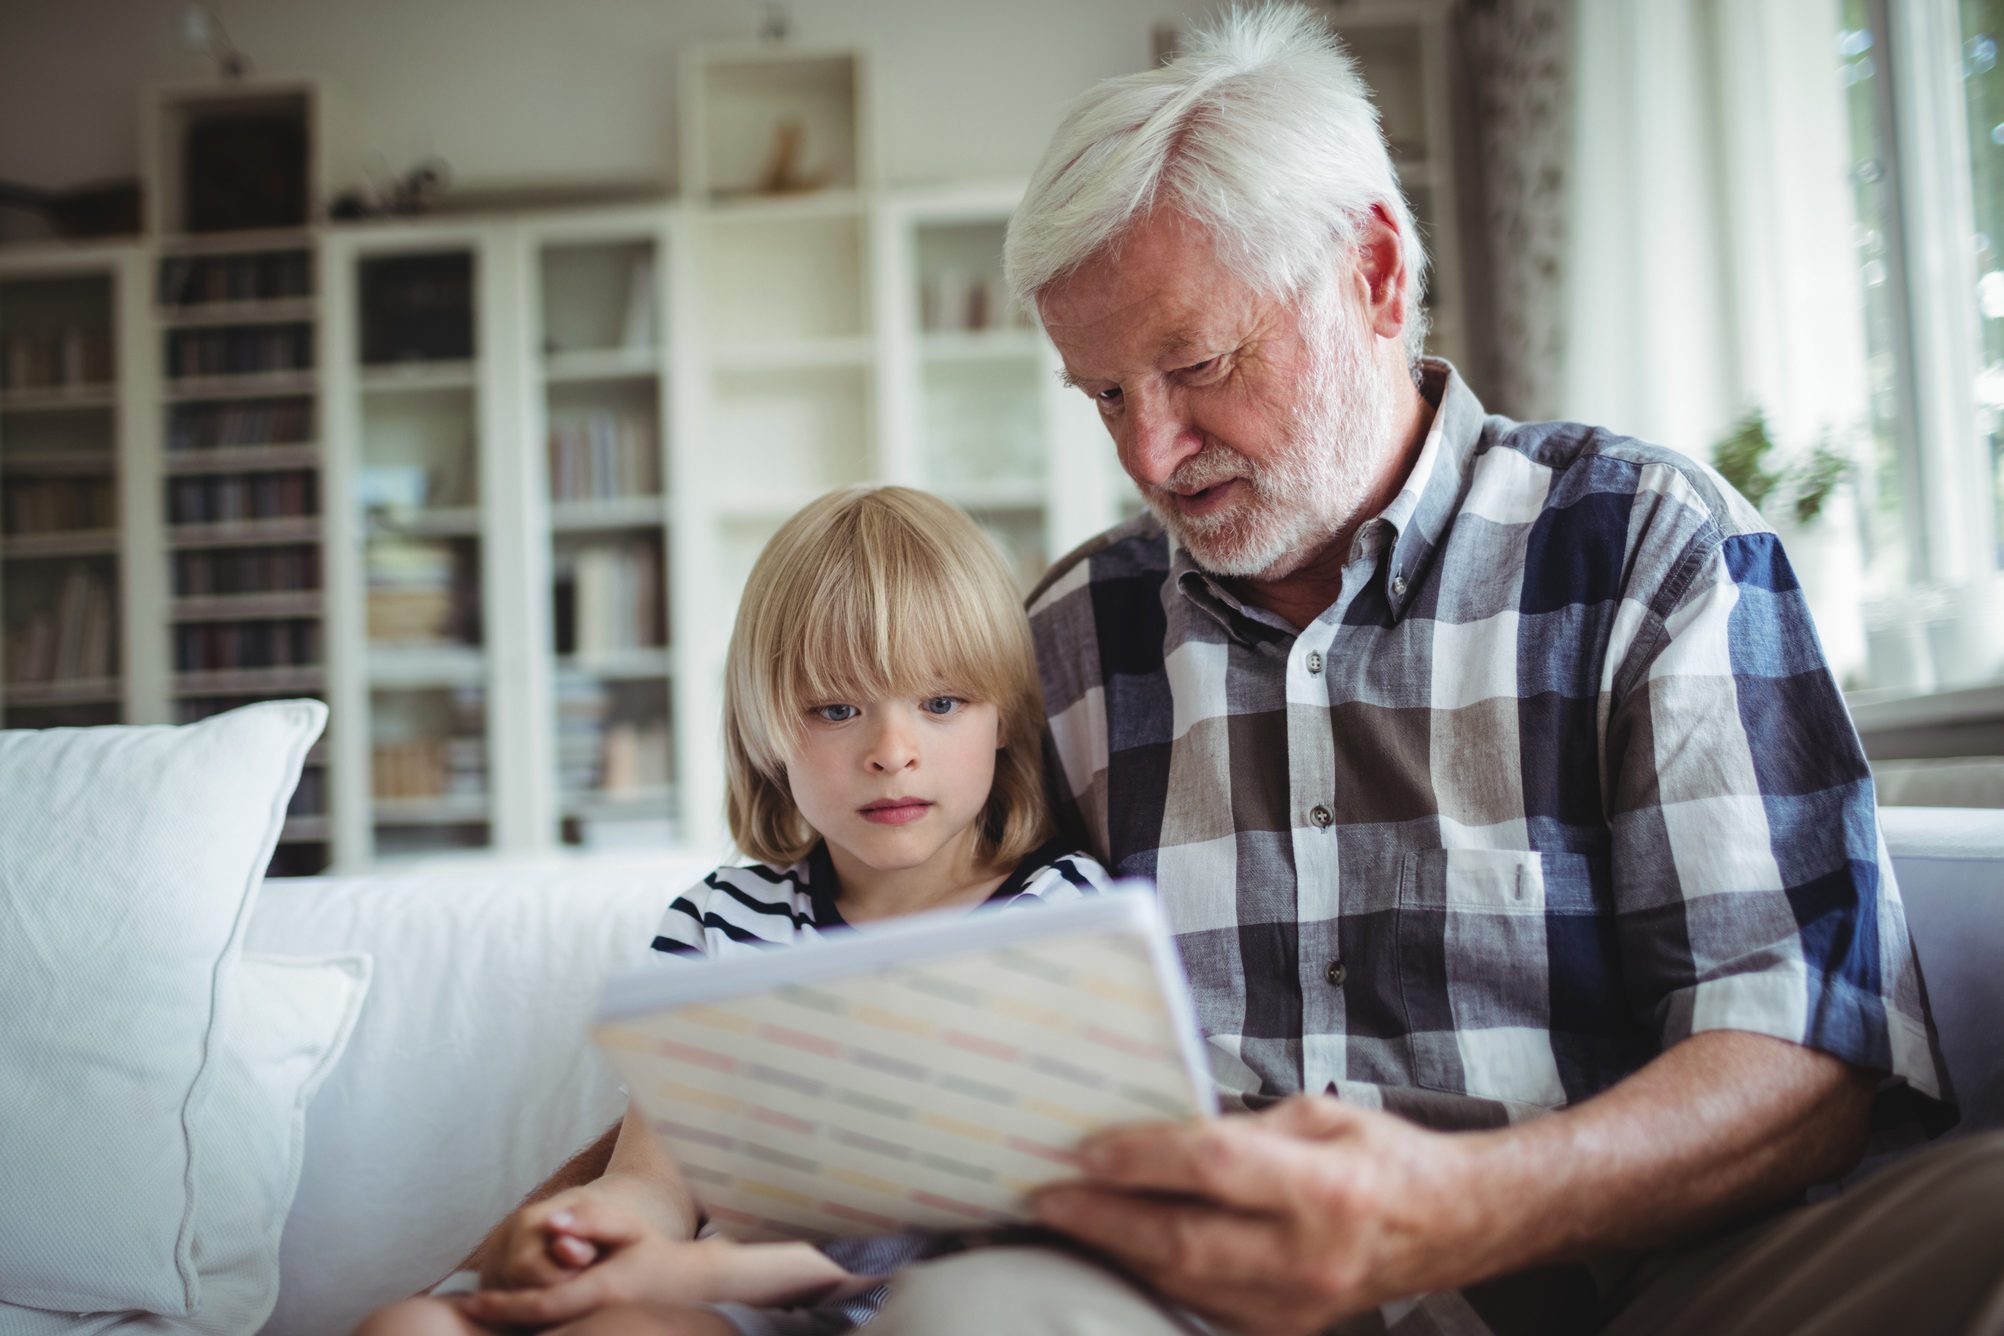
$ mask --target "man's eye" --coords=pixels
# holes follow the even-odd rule
[[[1112,387],[1098,392],[1093,396],[1097,402],[1103,405],[1108,405],[1118,402],[1123,392],[1119,387]]]
[[[1189,365],[1181,369],[1181,374],[1186,380],[1203,381],[1212,378],[1222,367],[1222,356],[1213,356],[1200,362]]]
[[[921,703],[921,707],[925,712],[940,716],[950,715],[959,709],[964,702],[961,698],[945,695],[929,697]]]
[[[830,704],[812,708],[809,713],[826,722],[835,723],[845,722],[856,717],[859,712],[853,705],[843,704]]]

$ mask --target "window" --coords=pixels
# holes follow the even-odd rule
[[[1848,110],[1859,276],[1865,313],[1870,442],[1856,462],[1870,597],[1930,608],[1932,595],[1948,596],[1963,612],[1986,610],[1994,621],[1997,572],[2004,567],[2004,48],[2004,0],[1841,0],[1835,56]]]

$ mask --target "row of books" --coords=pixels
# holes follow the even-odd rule
[[[102,478],[50,478],[10,483],[0,490],[0,531],[10,535],[40,534],[114,528],[117,522],[116,498],[109,480]]]
[[[476,796],[486,792],[486,745],[483,737],[474,735],[373,743],[372,750],[372,792],[377,799],[416,799],[450,796]]]
[[[654,541],[639,541],[620,544],[595,544],[557,553],[554,568],[554,618],[558,653],[588,656],[630,649],[658,647],[666,643],[666,620],[660,548]]]
[[[307,443],[314,438],[313,412],[314,402],[309,395],[216,402],[202,402],[174,405],[169,417],[166,448],[171,453],[275,444]]]
[[[251,621],[183,624],[175,627],[175,672],[189,673],[316,666],[322,659],[321,623],[313,619],[274,619]]]
[[[319,767],[307,767],[302,769],[287,810],[288,817],[320,816],[328,811],[328,786],[326,769]]]
[[[199,377],[311,370],[314,365],[314,331],[309,323],[268,326],[179,329],[168,332],[166,370],[171,378]]]
[[[288,545],[274,547],[206,549],[174,553],[174,588],[177,597],[186,598],[316,591],[321,583],[319,548],[312,545]]]
[[[0,388],[15,390],[105,384],[114,378],[111,339],[105,331],[75,326],[44,332],[9,334],[0,347]]]
[[[175,703],[176,722],[183,724],[198,722],[222,713],[270,698],[265,696],[232,694],[228,695],[181,697]]]
[[[169,524],[206,524],[302,517],[319,514],[318,477],[314,470],[293,470],[281,472],[206,475],[172,478],[167,483]]]
[[[5,672],[9,682],[40,684],[115,676],[114,606],[111,585],[103,575],[83,567],[70,568],[51,607],[7,627],[5,637]]]
[[[602,681],[585,677],[561,676],[557,686],[557,747],[560,788],[569,793],[597,792],[612,795],[662,787],[670,781],[670,741],[664,695],[657,686],[652,693],[652,710],[635,714],[633,700],[614,701],[614,690]]]
[[[1009,299],[1003,276],[999,270],[976,274],[943,268],[922,273],[919,286],[920,327],[924,332],[977,331],[1001,328],[1027,329],[1034,327],[1026,309]]]
[[[472,643],[478,638],[476,580],[471,551],[443,541],[374,541],[368,546],[365,561],[367,633],[371,641],[379,643]]]
[[[628,414],[594,413],[551,429],[547,440],[551,500],[557,501],[614,499],[619,497],[656,495],[661,491],[658,438],[651,422]]]
[[[214,303],[276,300],[311,296],[314,289],[312,252],[305,250],[219,256],[174,256],[161,261],[158,302],[166,308]]]

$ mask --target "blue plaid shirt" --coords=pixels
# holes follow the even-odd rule
[[[1438,407],[1417,463],[1397,500],[1356,533],[1335,602],[1300,632],[1198,569],[1149,516],[1107,533],[1055,567],[1031,605],[1059,793],[1087,847],[1118,875],[1154,878],[1175,931],[1224,1093],[1251,1104],[1311,1089],[1453,1129],[1494,1124],[1570,1104],[1604,1090],[1694,1032],[1740,1029],[1808,1045],[1941,1098],[1945,1093],[1922,984],[1876,819],[1872,780],[1795,578],[1773,533],[1716,475],[1684,456],[1574,423],[1523,424],[1488,415],[1450,366],[1427,362],[1422,391]]]

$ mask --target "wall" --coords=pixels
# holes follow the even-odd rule
[[[686,43],[749,40],[762,12],[751,0],[365,0],[218,0],[223,21],[258,73],[331,75],[349,95],[352,134],[380,171],[401,171],[428,152],[444,156],[460,186],[501,188],[528,183],[673,183],[676,54]],[[1097,78],[1146,66],[1152,25],[1210,10],[1203,0],[1031,0],[976,4],[963,0],[792,0],[796,41],[805,44],[866,44],[876,53],[883,166],[892,183],[1026,177],[1067,100]],[[213,62],[179,45],[180,0],[0,0],[0,179],[56,188],[138,174],[137,106],[148,81],[196,82],[212,77]]]

